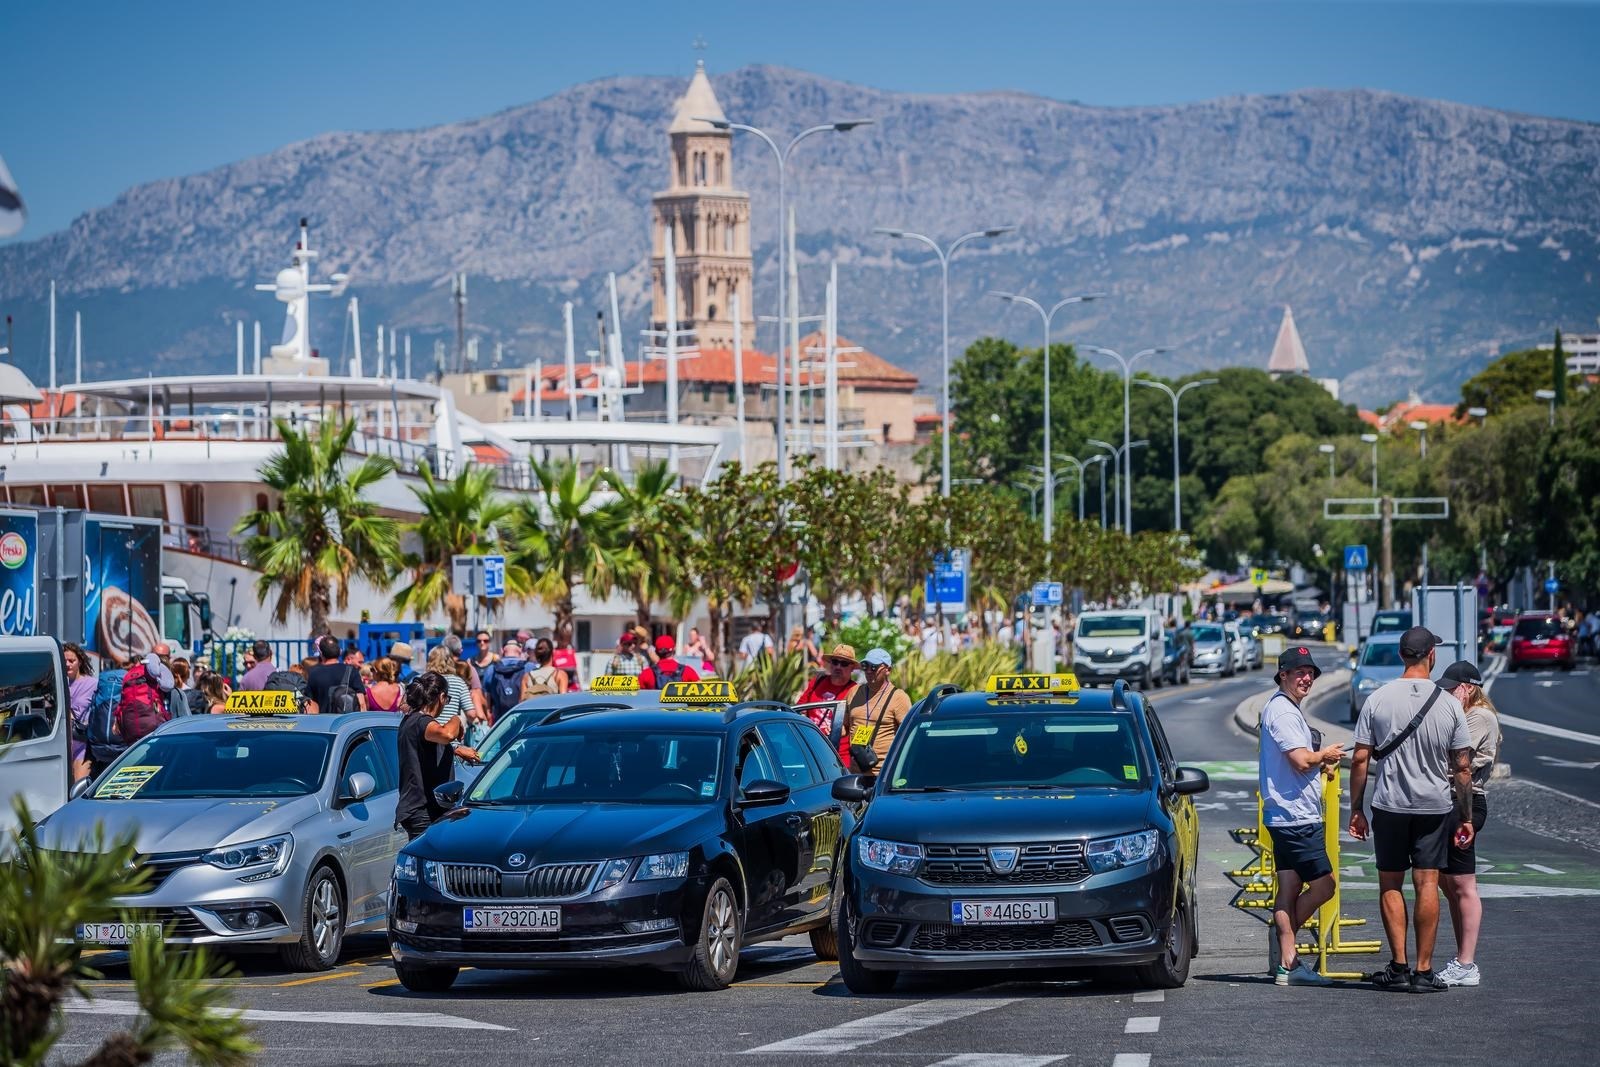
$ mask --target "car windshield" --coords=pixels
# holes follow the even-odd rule
[[[478,750],[480,764],[487,765],[512,741],[527,728],[533,725],[551,713],[552,709],[547,708],[515,710],[502,715],[495,724],[493,729]]]
[[[1082,637],[1130,637],[1141,636],[1145,633],[1143,617],[1138,615],[1119,615],[1115,616],[1086,616],[1081,618],[1079,624],[1079,632]]]
[[[1368,642],[1364,648],[1360,664],[1364,667],[1404,667],[1400,654],[1398,642]]]
[[[321,783],[331,745],[329,734],[292,731],[292,723],[273,721],[257,723],[245,721],[224,730],[200,732],[157,732],[136,743],[96,784],[93,795],[96,800],[147,799],[175,799],[213,797],[275,798],[301,796],[314,792]]]
[[[1561,636],[1563,631],[1559,620],[1552,618],[1523,618],[1516,623],[1514,634],[1517,638],[1530,639],[1545,639]]]
[[[1391,632],[1403,632],[1411,627],[1411,614],[1407,612],[1379,612],[1374,615],[1371,633],[1376,634]]]
[[[473,785],[467,802],[486,806],[549,803],[588,803],[699,804],[717,795],[721,752],[721,736],[698,733],[661,731],[592,731],[577,733],[526,733],[509,742]]]
[[[944,714],[920,720],[896,753],[890,783],[892,791],[1085,788],[1142,789],[1145,774],[1132,716],[1125,713],[1096,713],[1053,708],[1047,703],[1002,706],[970,714]]]
[[[1193,637],[1196,642],[1214,642],[1221,643],[1224,639],[1224,633],[1222,627],[1215,625],[1197,625],[1192,628]]]

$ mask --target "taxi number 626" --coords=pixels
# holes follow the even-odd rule
[[[1029,924],[1054,923],[1056,916],[1056,901],[1049,899],[1039,900],[1012,900],[952,901],[952,924],[957,925],[1011,924]]]

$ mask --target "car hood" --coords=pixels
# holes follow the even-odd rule
[[[1065,788],[1058,791],[1018,791],[934,794],[876,794],[870,801],[862,825],[863,834],[908,843],[975,844],[1048,841],[1115,834],[1147,828],[1153,824],[1150,795],[1143,793],[1123,793]]]
[[[133,834],[137,851],[147,854],[201,851],[285,833],[321,808],[320,798],[311,796],[279,799],[243,799],[239,798],[94,800],[88,797],[76,798],[51,815],[40,830],[44,845],[53,849],[74,850],[92,839],[97,824],[103,825],[107,843],[125,834]]]
[[[497,863],[513,852],[524,852],[533,863],[604,859],[686,849],[720,830],[720,808],[712,806],[591,803],[549,804],[502,808],[472,807],[457,810],[428,829],[422,838],[407,850],[423,858],[451,862]]]
[[[1098,636],[1078,637],[1076,645],[1079,651],[1087,653],[1112,652],[1124,653],[1128,652],[1141,643],[1149,641],[1149,637],[1141,635],[1125,637],[1102,637]]]

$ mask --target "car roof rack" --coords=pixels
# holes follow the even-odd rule
[[[771,700],[747,700],[728,706],[724,711],[724,723],[730,723],[742,715],[765,710],[793,711],[792,706],[786,702]]]
[[[914,713],[933,713],[948,696],[965,692],[962,687],[954,683],[945,682],[935,685],[922,700],[920,708],[914,709]]]
[[[580,715],[609,710],[634,710],[634,705],[615,701],[605,702],[597,702],[580,703],[553,710],[537,723],[541,726],[554,724]]]
[[[1128,687],[1126,681],[1120,677],[1113,682],[1111,699],[1113,707],[1128,710],[1128,705],[1126,697]]]

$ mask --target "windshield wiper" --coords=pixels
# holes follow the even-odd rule
[[[936,785],[926,785],[924,786],[913,786],[893,787],[892,792],[902,793],[953,792],[970,791],[968,788]]]

